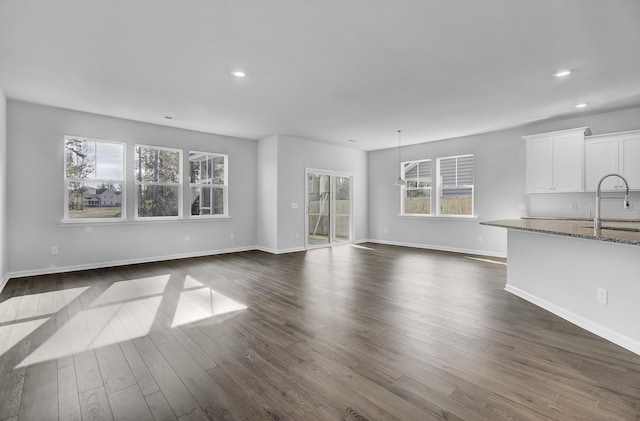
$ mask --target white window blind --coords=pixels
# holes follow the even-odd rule
[[[438,169],[439,193],[439,214],[444,215],[473,215],[474,185],[474,155],[461,155],[457,156],[438,158],[437,165]]]

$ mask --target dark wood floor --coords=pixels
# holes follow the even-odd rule
[[[640,387],[640,357],[580,329],[504,291],[506,269],[502,261],[454,254],[365,243],[282,255],[250,252],[11,280],[0,297],[0,419],[43,420],[177,419],[294,420],[502,420],[639,419]]]

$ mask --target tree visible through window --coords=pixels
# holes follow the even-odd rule
[[[181,183],[182,151],[177,149],[135,145],[136,202],[137,217],[143,218],[152,217],[181,217],[181,210],[182,185]]]
[[[227,155],[198,152],[189,152],[190,174],[190,190],[191,216],[197,216],[214,215],[223,216],[227,216]]]
[[[124,218],[124,144],[120,143],[79,137],[65,136],[65,220],[119,218]]]

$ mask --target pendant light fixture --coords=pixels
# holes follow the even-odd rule
[[[398,134],[398,166],[401,170],[401,134],[402,130],[397,130]],[[399,186],[406,186],[406,182],[402,177],[402,171],[401,171],[394,185]]]

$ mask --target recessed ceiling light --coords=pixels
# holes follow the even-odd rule
[[[580,103],[575,105],[576,108],[584,108],[588,106],[588,104],[586,103]]]
[[[565,77],[570,75],[571,73],[571,71],[567,69],[562,69],[564,70],[560,70],[555,73],[554,72],[554,77],[559,78]]]
[[[243,78],[247,75],[246,74],[244,71],[240,70],[235,70],[231,72],[232,75],[237,78]]]

